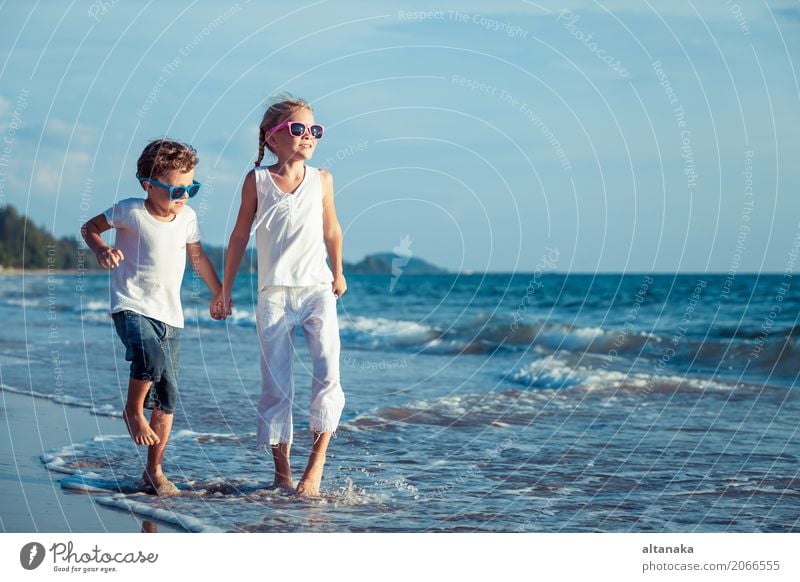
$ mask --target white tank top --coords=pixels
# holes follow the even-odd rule
[[[324,242],[323,225],[322,187],[318,168],[306,166],[305,175],[295,192],[288,194],[278,189],[267,167],[255,168],[255,176],[257,195],[257,208],[255,225],[259,289],[274,285],[289,286],[309,286],[332,282],[333,275],[326,262],[327,252]]]

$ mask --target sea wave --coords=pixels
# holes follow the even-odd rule
[[[576,362],[579,356],[565,352],[555,355],[549,355],[535,360],[514,371],[508,378],[512,382],[529,388],[552,389],[560,389],[578,387],[589,390],[622,390],[660,392],[716,390],[721,391],[730,391],[746,385],[729,383],[721,380],[665,373],[648,373],[630,370],[613,369],[604,365],[603,360],[596,360],[599,364],[580,364]]]
[[[54,393],[45,393],[29,389],[25,389],[7,385],[8,384],[0,384],[0,390],[49,400],[59,404],[75,407],[88,409],[90,413],[99,416],[122,417],[121,411],[115,408],[110,404],[96,404],[96,403],[64,394]]]
[[[586,393],[600,394],[604,391],[613,390],[613,396],[625,396],[638,400],[642,394],[686,392],[701,394],[707,391],[724,394],[739,389],[749,389],[753,387],[702,378],[693,378],[670,375],[664,376],[599,369],[573,364],[561,357],[545,356],[519,369],[507,378],[518,387],[478,394],[455,394],[431,399],[414,401],[375,409],[343,423],[343,427],[356,432],[375,430],[393,430],[409,425],[421,425],[445,427],[467,427],[504,428],[512,426],[529,426],[539,414],[566,413],[579,407]]]

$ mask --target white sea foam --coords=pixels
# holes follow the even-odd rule
[[[87,301],[76,307],[78,310],[82,308],[84,312],[91,311],[101,311],[107,313],[109,312],[109,302],[106,300],[91,300]]]
[[[105,506],[112,507],[129,511],[145,517],[149,517],[156,520],[172,524],[191,532],[215,533],[224,531],[200,519],[178,513],[172,510],[161,509],[135,500],[120,494],[121,495],[101,496],[94,498],[98,503]]]
[[[441,332],[435,328],[412,321],[358,316],[340,318],[339,325],[343,340],[349,343],[370,348],[414,346],[422,347],[440,336]]]
[[[86,322],[97,323],[106,323],[111,324],[112,320],[110,315],[108,311],[85,311],[81,314],[80,319]]]
[[[599,339],[608,334],[602,328],[596,327],[571,327],[564,325],[555,324],[542,326],[535,338],[534,343],[542,344],[552,349],[572,350],[583,350],[587,348]]]
[[[515,383],[538,388],[559,389],[577,386],[587,389],[621,388],[634,389],[675,389],[679,387],[700,390],[733,390],[736,385],[710,379],[668,374],[651,374],[639,372],[617,370],[600,366],[578,364],[570,361],[572,355],[567,353],[568,360],[563,356],[552,355],[537,359],[515,371],[510,378]]]

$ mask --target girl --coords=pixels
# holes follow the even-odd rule
[[[329,439],[337,428],[344,402],[339,373],[340,342],[335,300],[346,292],[347,287],[342,268],[342,231],[335,212],[332,175],[328,171],[306,165],[324,131],[323,126],[316,124],[310,104],[300,99],[288,98],[273,104],[267,110],[260,125],[258,159],[244,180],[240,210],[227,249],[222,290],[212,298],[211,310],[216,318],[224,318],[231,314],[233,284],[250,235],[255,231],[258,267],[257,327],[261,350],[262,393],[258,407],[257,436],[259,444],[271,447],[275,465],[274,486],[289,489],[294,488],[289,460],[292,437],[292,407],[294,392],[292,368],[296,324],[301,326],[312,360],[312,379],[310,425],[314,440],[307,466],[296,490],[299,495],[318,496]],[[260,166],[266,148],[277,157],[276,163],[267,167]]]

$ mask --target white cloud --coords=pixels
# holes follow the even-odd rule
[[[71,151],[66,153],[54,152],[52,156],[47,158],[40,158],[36,165],[32,179],[34,190],[38,193],[53,193],[60,189],[71,189],[82,184],[92,159],[91,154],[81,151]]]
[[[70,123],[57,118],[49,118],[44,125],[44,132],[43,141],[53,145],[65,145],[69,143],[75,146],[86,148],[96,144],[97,129],[93,126],[82,123]]]

